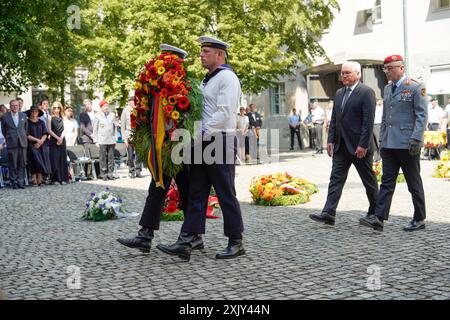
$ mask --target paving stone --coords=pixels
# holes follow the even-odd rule
[[[149,174],[143,179],[124,178],[112,181],[91,181],[55,187],[29,188],[22,190],[0,189],[0,244],[0,290],[5,292],[9,299],[214,299],[437,299],[450,299],[450,289],[446,285],[450,280],[450,216],[442,207],[442,199],[448,198],[450,182],[431,178],[436,162],[422,161],[421,166],[427,204],[427,229],[416,233],[405,233],[401,229],[411,218],[413,208],[406,184],[397,185],[391,209],[391,215],[383,233],[374,232],[359,225],[358,219],[365,214],[368,205],[364,189],[354,168],[350,171],[338,209],[336,225],[332,227],[318,224],[309,218],[308,214],[320,212],[325,202],[332,161],[326,156],[311,156],[310,152],[283,154],[280,163],[237,167],[236,187],[245,225],[244,242],[248,254],[233,260],[221,261],[214,259],[215,253],[225,247],[227,239],[223,236],[223,219],[207,220],[204,253],[194,252],[188,264],[154,249],[148,254],[142,254],[119,245],[115,239],[137,234],[139,217],[96,223],[81,221],[80,217],[87,197],[92,191],[99,192],[107,186],[123,197],[127,211],[142,212],[150,180]],[[252,205],[248,187],[254,175],[285,171],[316,183],[321,190],[306,204],[288,207],[263,207]],[[163,222],[153,243],[173,243],[182,227],[180,222]],[[80,266],[81,290],[67,289],[68,265]],[[367,288],[368,279],[374,275],[367,272],[370,265],[379,266],[381,289],[372,291]],[[118,170],[126,176],[126,167]]]

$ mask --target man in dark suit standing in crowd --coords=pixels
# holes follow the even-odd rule
[[[19,104],[17,100],[10,100],[10,112],[5,114],[1,119],[2,123],[1,127],[4,138],[5,138],[8,152],[9,165],[11,184],[12,188],[15,189],[19,188],[24,190],[24,171],[26,164],[26,152],[28,144],[27,138],[28,126],[27,117],[25,113],[19,112]]]
[[[413,231],[424,229],[426,214],[424,190],[420,173],[420,153],[428,114],[426,90],[424,84],[406,77],[403,58],[399,55],[391,55],[384,60],[384,70],[390,83],[384,88],[384,108],[380,133],[381,153],[383,168],[382,182],[375,211],[375,215],[360,219],[361,224],[382,231],[384,226],[384,220],[388,219],[390,208],[400,167],[404,174],[412,199],[414,207],[414,216],[408,225],[404,227],[404,231]]]
[[[256,104],[250,104],[249,107],[250,111],[247,115],[249,119],[249,132],[248,136],[249,142],[249,146],[246,151],[246,155],[250,155],[250,159],[256,155],[256,158],[259,159],[259,140],[260,130],[262,126],[262,118],[260,114],[256,110]],[[255,143],[256,139],[256,150],[254,149]]]
[[[85,150],[85,153],[88,157],[90,154],[90,150],[94,145],[93,124],[95,117],[95,113],[93,109],[91,100],[85,99],[83,102],[85,108],[84,112],[80,113],[80,130],[81,142],[84,146]],[[92,165],[86,165],[87,177],[92,176],[92,169],[93,171]]]
[[[372,167],[374,146],[373,129],[376,99],[373,90],[360,82],[361,76],[361,65],[356,62],[347,62],[342,65],[341,74],[343,87],[337,91],[329,131],[327,147],[327,154],[333,158],[332,168],[326,204],[320,214],[311,214],[310,218],[316,221],[331,225],[335,224],[336,211],[348,173],[350,166],[354,165],[364,185],[369,202],[368,216],[374,214],[378,189],[377,179]]]

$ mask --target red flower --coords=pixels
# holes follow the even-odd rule
[[[177,211],[179,211],[177,207],[175,206],[167,206],[164,210],[164,212],[169,213],[173,213]]]
[[[160,96],[164,98],[167,98],[168,94],[168,92],[167,88],[162,88],[160,92]]]
[[[219,217],[220,216],[215,216],[214,213],[215,210],[214,207],[209,206],[207,209],[206,213],[206,217],[210,219],[218,219]]]
[[[168,105],[164,107],[164,110],[167,115],[171,114],[171,113],[174,109],[175,108],[171,105]]]
[[[187,97],[183,96],[178,99],[178,106],[181,110],[185,110],[189,107],[190,103],[189,99]]]
[[[155,66],[153,66],[148,70],[149,72],[149,74],[150,78],[155,79],[157,79],[158,75],[157,70]]]
[[[179,197],[177,190],[173,188],[172,188],[168,191],[167,196],[168,199],[178,201]]]

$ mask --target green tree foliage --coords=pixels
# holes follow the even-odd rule
[[[0,90],[6,92],[21,91],[31,84],[36,85],[42,82],[60,91],[74,73],[75,66],[83,63],[84,58],[81,56],[74,40],[74,34],[78,32],[82,34],[81,29],[69,28],[67,24],[70,14],[67,9],[71,6],[76,6],[80,8],[88,4],[83,0],[36,0],[32,1],[22,0],[1,0],[0,7]]]
[[[336,0],[176,0],[166,1],[144,0],[1,0],[0,5],[0,90],[7,91],[17,90],[26,84],[43,82],[53,87],[62,88],[73,74],[76,66],[86,67],[89,71],[89,85],[104,90],[108,99],[124,102],[138,72],[147,60],[159,53],[159,43],[168,43],[179,47],[189,52],[188,66],[192,76],[201,79],[206,74],[198,58],[200,47],[197,41],[199,35],[215,36],[231,44],[229,59],[240,79],[245,92],[254,93],[264,90],[280,77],[293,71],[299,62],[309,64],[315,56],[322,56],[324,52],[317,42],[323,31],[329,27],[333,18],[333,9],[338,8]],[[70,15],[66,10],[71,4],[81,8],[81,25],[79,29],[67,29],[67,20]]]
[[[89,61],[90,79],[92,84],[103,87],[107,96],[112,99],[119,98],[124,99],[131,88],[137,73],[144,63],[159,52],[159,43],[166,43],[181,47],[189,53],[189,69],[193,76],[201,79],[206,74],[198,58],[200,47],[197,41],[198,36],[205,34],[215,36],[231,44],[229,60],[237,72],[245,92],[260,92],[268,87],[279,77],[290,73],[301,62],[309,65],[315,56],[320,56],[324,53],[318,42],[322,32],[330,26],[333,18],[333,9],[338,8],[336,1],[311,0],[307,1],[291,0],[183,0],[160,1],[148,0],[132,0],[126,1],[116,0],[100,1],[91,1],[90,8],[83,12],[83,19],[92,31],[92,38],[81,39],[80,48],[90,57]]]

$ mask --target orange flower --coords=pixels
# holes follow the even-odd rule
[[[168,99],[169,104],[174,105],[177,103],[177,98],[176,100],[175,96],[171,95],[173,96],[169,96]]]

